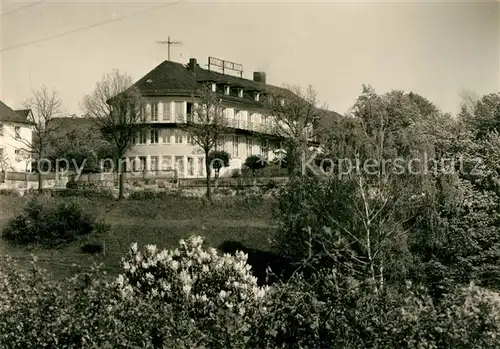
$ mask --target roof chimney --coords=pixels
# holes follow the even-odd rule
[[[254,72],[253,75],[253,81],[263,83],[265,84],[266,82],[266,73],[264,72]]]
[[[195,74],[196,74],[197,62],[196,58],[190,58],[188,66],[188,70],[189,70]]]

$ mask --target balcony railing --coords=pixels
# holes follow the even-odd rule
[[[250,122],[246,120],[241,120],[230,118],[225,117],[224,119],[228,127],[262,133],[269,134],[278,134],[275,127],[270,123],[254,122]],[[158,119],[154,121],[148,120],[149,123],[181,123],[186,122],[189,117],[185,114],[175,115],[169,112],[165,112],[166,117],[162,114],[158,114]],[[307,136],[310,141],[315,141],[316,137],[314,135],[312,131],[307,131]]]
[[[271,124],[267,124],[254,122],[249,122],[245,120],[239,120],[235,119],[225,118],[228,127],[258,132],[274,134],[275,132],[274,128]]]

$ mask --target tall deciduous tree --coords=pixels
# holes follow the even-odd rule
[[[212,166],[211,162],[218,160],[216,159],[210,160],[210,151],[214,149],[218,143],[224,140],[224,135],[228,132],[227,121],[223,116],[222,100],[218,98],[216,94],[204,85],[193,97],[193,108],[185,123],[181,121],[181,128],[189,134],[193,143],[201,148],[205,156],[206,184],[206,194],[208,199],[211,199],[210,180],[211,170]]]
[[[281,89],[272,89],[268,91],[264,101],[263,115],[271,120],[271,131],[280,137],[287,153],[287,167],[291,175],[298,175],[302,174],[302,163],[303,157],[307,152],[309,142],[313,136],[313,128],[319,119],[325,115],[325,110],[318,107],[317,94],[311,85],[304,91],[298,86],[285,86]]]
[[[114,145],[114,155],[119,181],[119,192],[118,199],[122,199],[124,194],[124,180],[122,160],[126,153],[133,145],[134,140],[137,134],[143,131],[147,126],[146,122],[147,118],[146,101],[137,87],[133,86],[133,81],[131,77],[115,69],[110,73],[105,74],[102,78],[96,85],[94,91],[90,94],[85,96],[83,102],[83,108],[87,116],[93,118],[105,139]]]
[[[49,91],[46,86],[42,86],[39,90],[34,90],[30,98],[23,102],[23,107],[32,110],[28,117],[28,121],[32,122],[33,137],[31,141],[23,139],[21,139],[26,148],[25,151],[31,153],[37,160],[38,184],[38,190],[41,191],[43,187],[43,176],[40,168],[46,155],[50,142],[53,141],[59,126],[54,120],[62,114],[62,103],[56,91]]]
[[[474,92],[470,90],[465,89],[459,93],[460,96],[462,100],[462,106],[468,113],[473,114],[474,114],[477,104],[479,100],[479,96]]]
[[[343,268],[347,264],[357,276],[373,280],[377,292],[390,278],[404,277],[412,263],[407,241],[411,234],[413,220],[427,204],[427,198],[433,194],[434,178],[426,169],[422,152],[427,152],[434,157],[435,136],[422,120],[433,120],[438,117],[438,110],[430,103],[425,103],[425,99],[397,91],[382,95],[377,94],[372,88],[366,86],[352,109],[352,115],[338,121],[324,145],[330,153],[325,156],[333,161],[333,173],[324,174],[319,168],[316,174],[324,178],[312,178],[304,186],[292,187],[280,200],[284,230],[279,238],[287,250],[298,249],[299,253],[292,252],[293,259],[309,259],[310,255],[317,254],[322,262],[333,262]],[[323,225],[330,228],[323,231]]]
[[[482,138],[486,136],[488,132],[496,130],[496,131],[500,131],[500,93],[492,93],[481,97],[475,104],[474,108],[472,110],[465,105],[462,106],[460,118],[469,124],[474,130],[476,138]]]
[[[47,157],[55,164],[58,159],[68,159],[70,166],[76,166],[80,167],[85,171],[94,171],[99,169],[100,165],[99,163],[100,159],[106,159],[113,158],[113,145],[104,139],[93,119],[85,118],[70,118],[64,117],[57,120],[60,125],[61,132],[58,132],[59,137],[51,142]]]

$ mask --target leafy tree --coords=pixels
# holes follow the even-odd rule
[[[465,89],[460,92],[460,96],[462,100],[462,106],[466,111],[466,112],[471,114],[472,116],[475,112],[475,111],[479,97],[476,93],[470,90]]]
[[[259,156],[255,155],[252,155],[246,158],[244,165],[249,168],[252,172],[253,176],[255,176],[255,172],[256,170],[264,168],[266,165],[266,161],[262,161],[264,160]]]
[[[447,144],[446,154],[457,159],[456,170],[452,175],[440,176],[434,199],[415,226],[415,238],[412,249],[421,262],[420,277],[430,284],[441,287],[456,283],[465,284],[472,280],[489,287],[500,287],[500,258],[497,252],[500,248],[500,220],[498,214],[500,207],[500,185],[498,169],[500,137],[496,131],[488,132],[478,138],[474,124],[458,119],[455,138]],[[443,278],[449,283],[443,285]]]
[[[229,166],[229,164],[230,156],[228,152],[221,150],[212,150],[208,155],[210,166],[212,168],[215,170],[215,177],[218,178],[219,174],[221,168]]]
[[[473,130],[476,138],[482,138],[486,136],[488,132],[495,131],[500,131],[500,93],[493,93],[481,97],[475,104],[474,108],[469,108],[465,105],[462,106],[460,118],[466,122]]]
[[[292,183],[283,191],[279,201],[279,219],[284,223],[282,231],[278,238],[278,245],[285,249],[284,253],[291,253],[300,259],[308,259],[312,256],[319,256],[323,263],[346,266],[345,270],[371,279],[376,292],[381,292],[388,277],[395,279],[405,277],[411,269],[412,259],[407,242],[411,235],[412,220],[428,205],[428,198],[434,194],[435,178],[425,174],[427,169],[422,155],[427,152],[432,161],[436,156],[436,133],[426,125],[445,119],[432,104],[423,98],[398,91],[393,91],[381,96],[368,86],[364,86],[363,91],[353,107],[350,116],[338,121],[340,127],[332,128],[325,144],[334,170],[331,174],[316,170],[313,178]]]
[[[97,126],[106,140],[114,145],[114,158],[116,162],[118,177],[119,175],[119,191],[118,200],[123,199],[124,193],[124,184],[123,167],[121,161],[125,155],[126,151],[130,149],[134,144],[135,137],[146,129],[147,114],[146,105],[146,101],[139,90],[134,85],[131,77],[117,70],[111,72],[104,75],[101,81],[97,82],[94,91],[90,94],[85,96],[83,102],[83,108],[86,114],[94,120]]]
[[[93,120],[87,117],[75,118],[62,117],[55,120],[59,125],[58,137],[50,143],[47,157],[55,164],[58,159],[67,159],[70,166],[76,166],[83,167],[83,171],[96,171],[100,170],[100,159],[113,159],[113,144],[105,140]]]

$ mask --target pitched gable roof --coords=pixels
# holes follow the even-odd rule
[[[29,121],[27,117],[28,117],[30,110],[23,110],[15,111],[2,102],[0,100],[0,122],[9,122],[23,124],[32,125],[33,123]]]
[[[262,92],[279,91],[282,93],[293,93],[283,88],[235,76],[227,75],[217,72],[204,69],[197,64],[195,69],[190,69],[186,66],[182,64],[170,61],[164,61],[135,83],[134,86],[139,89],[144,96],[150,96],[179,95],[179,96],[190,95],[198,90],[204,82],[212,82],[222,84],[227,84],[234,87],[241,87],[244,91],[243,99],[238,97],[223,95],[222,98],[236,102],[243,102],[258,105],[259,103],[255,101],[254,95],[249,92],[258,91]]]
[[[30,109],[23,109],[19,110],[15,110],[15,112],[22,116],[24,119],[28,119],[29,113],[30,115],[31,111]]]
[[[201,68],[197,63],[194,69],[188,65],[170,61],[164,61],[157,66],[134,84],[133,86],[140,90],[141,94],[147,97],[162,96],[190,96],[194,93],[205,83],[229,84],[230,86],[243,88],[243,98],[229,95],[221,94],[220,97],[225,100],[254,106],[258,108],[262,106],[261,102],[255,101],[254,92],[260,92],[264,94],[269,92],[279,93],[280,96],[295,95],[292,91],[284,88],[235,76],[222,74],[222,73]],[[321,109],[321,118],[315,125],[326,129],[333,126],[338,119],[343,116],[333,111]]]

